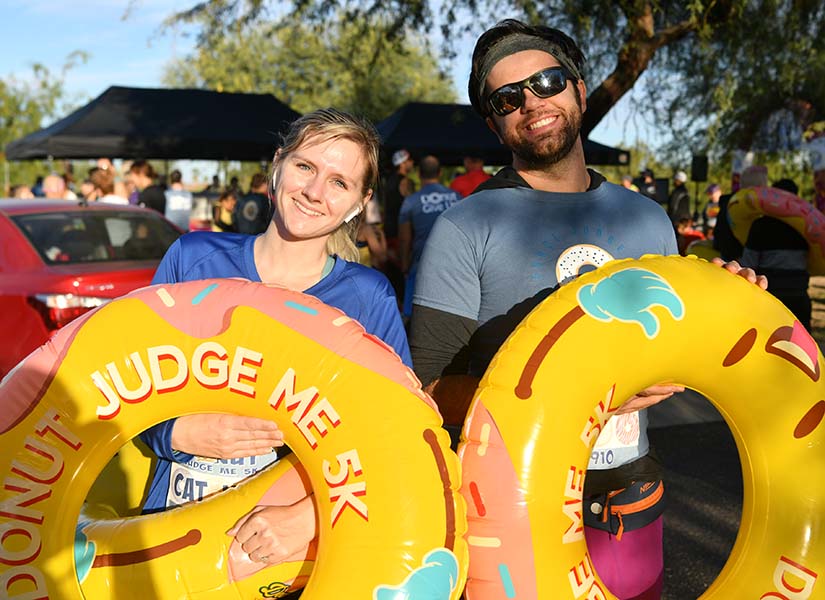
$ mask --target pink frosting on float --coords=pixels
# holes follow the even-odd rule
[[[35,408],[49,388],[56,373],[65,358],[71,343],[82,325],[99,308],[83,315],[56,333],[42,346],[34,351],[7,374],[0,383],[0,398],[3,398],[3,409],[0,413],[0,434],[6,433],[28,416]]]
[[[175,328],[192,337],[205,338],[217,335],[229,328],[234,310],[239,306],[248,306],[286,325],[305,337],[346,359],[364,366],[412,391],[436,411],[435,402],[421,390],[420,383],[411,370],[403,365],[390,347],[381,340],[367,333],[358,322],[348,318],[344,313],[311,296],[275,286],[239,279],[215,279],[166,285],[159,285],[144,288],[141,298],[153,311]],[[223,314],[214,313],[203,319],[205,313],[217,310],[216,305],[223,308]],[[272,289],[277,289],[283,300],[273,301]]]
[[[248,306],[282,323],[339,356],[363,366],[405,387],[438,412],[435,402],[421,390],[420,383],[412,371],[403,364],[391,348],[381,340],[367,333],[360,324],[314,297],[285,289],[240,279],[216,279],[146,287],[134,291],[116,300],[131,299],[140,301],[173,327],[185,334],[200,339],[210,338],[220,334],[230,326],[234,311],[240,306]],[[90,311],[60,330],[42,347],[34,352],[9,373],[0,384],[0,394],[4,399],[4,407],[0,414],[0,433],[6,433],[32,412],[50,386],[78,331],[94,314],[111,306],[107,304]],[[273,287],[280,293],[273,294]]]
[[[819,254],[825,257],[825,216],[808,202],[789,192],[771,187],[754,188],[756,199],[755,208],[766,215],[788,220],[791,225],[794,218],[802,219],[804,227],[801,232],[810,245],[819,247]]]
[[[809,333],[799,321],[794,321],[793,328],[789,341],[800,347],[808,356],[813,364],[816,364],[818,357],[818,347],[812,336]]]

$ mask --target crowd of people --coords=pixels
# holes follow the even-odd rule
[[[512,153],[512,163],[490,176],[479,157],[467,157],[461,175],[446,181],[436,156],[415,157],[402,148],[390,154],[390,171],[380,176],[380,141],[371,123],[334,109],[317,110],[296,120],[287,132],[267,174],[253,175],[248,193],[242,195],[235,184],[219,191],[210,231],[189,233],[173,243],[157,270],[154,284],[220,277],[242,277],[311,294],[346,313],[395,350],[437,402],[454,444],[480,377],[505,339],[533,307],[592,264],[561,261],[575,248],[596,248],[599,261],[683,252],[694,218],[683,170],[674,173],[672,194],[662,199],[652,170],[614,185],[586,164],[579,130],[586,107],[585,57],[575,41],[557,29],[505,20],[485,32],[475,44],[468,90],[472,106]],[[648,448],[646,408],[684,389],[664,381],[627,399],[619,412],[633,416],[638,425],[636,439],[615,449],[618,460],[612,465],[590,463],[584,489],[584,528],[590,556],[603,582],[620,599],[652,600],[660,597],[664,571],[662,548],[664,497],[636,511],[631,505],[648,491],[662,486],[662,467]],[[271,421],[249,417],[203,414],[177,418],[148,429],[141,436],[159,458],[143,510],[154,512],[200,498],[236,482],[201,469],[202,457],[246,460],[253,472],[277,460],[284,436]],[[311,495],[292,506],[266,508],[241,516],[230,532],[254,562],[271,563],[303,549],[317,535]],[[168,215],[186,213],[186,193],[178,173],[172,173],[167,190],[158,184],[150,163],[135,160],[121,182],[113,179],[110,163],[93,168],[81,191],[85,200],[140,204]],[[789,239],[783,248],[766,248],[764,239],[773,238],[770,222],[760,237],[737,252],[722,252],[724,267],[765,289],[769,283],[757,270],[779,280],[801,282],[796,273],[780,273],[759,262],[772,251],[797,269],[804,247]],[[701,222],[701,235],[728,241],[723,230],[725,199],[719,184],[710,183]],[[68,195],[65,179],[49,176],[43,180],[43,194]],[[170,486],[172,474],[193,479],[193,485]],[[180,496],[181,489],[199,490],[199,498]],[[619,510],[607,514],[608,506],[626,506],[623,523]]]
[[[216,174],[206,187],[184,183],[182,172],[176,168],[167,175],[157,173],[148,160],[125,161],[119,170],[110,158],[101,158],[87,171],[85,179],[75,183],[73,163],[66,162],[63,174],[53,172],[38,178],[32,186],[17,184],[11,186],[9,197],[23,199],[44,198],[92,203],[129,204],[149,208],[162,214],[182,230],[210,228],[214,231],[237,232],[252,234],[264,232],[271,217],[270,201],[267,195],[267,176],[261,172],[251,175],[248,192],[244,193],[236,175],[224,187]],[[196,198],[205,199],[208,203],[206,216],[197,215]]]

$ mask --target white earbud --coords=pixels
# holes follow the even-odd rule
[[[362,210],[360,206],[358,206],[352,211],[344,218],[344,223],[348,223],[353,219],[360,214],[361,210]]]

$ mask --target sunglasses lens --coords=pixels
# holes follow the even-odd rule
[[[503,116],[512,112],[521,107],[523,97],[521,88],[517,85],[511,84],[498,89],[490,95],[489,100],[491,106],[496,113]]]
[[[527,85],[532,92],[538,97],[545,98],[556,95],[565,89],[567,80],[564,72],[557,68],[550,68],[535,74],[528,80]]]
[[[524,88],[530,89],[532,93],[541,98],[547,98],[558,94],[566,88],[568,75],[561,67],[551,67],[536,73],[522,82],[509,84],[497,89],[490,95],[488,100],[491,107],[498,115],[503,116],[511,113],[522,106],[524,99]]]

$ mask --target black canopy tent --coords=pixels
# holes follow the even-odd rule
[[[437,104],[412,102],[406,104],[377,125],[385,150],[389,153],[400,148],[406,148],[415,158],[430,154],[437,156],[443,165],[461,165],[464,157],[470,155],[482,158],[489,165],[509,165],[512,159],[510,151],[505,148],[483,120],[470,105],[454,104]],[[587,140],[583,141],[586,163],[593,165],[630,165],[630,152]]]
[[[77,159],[105,157],[120,158],[184,159],[270,161],[279,142],[278,134],[292,121],[300,115],[270,94],[223,93],[196,89],[156,89],[111,87],[91,102],[50,126],[8,144],[6,150],[7,160],[57,158]]]

